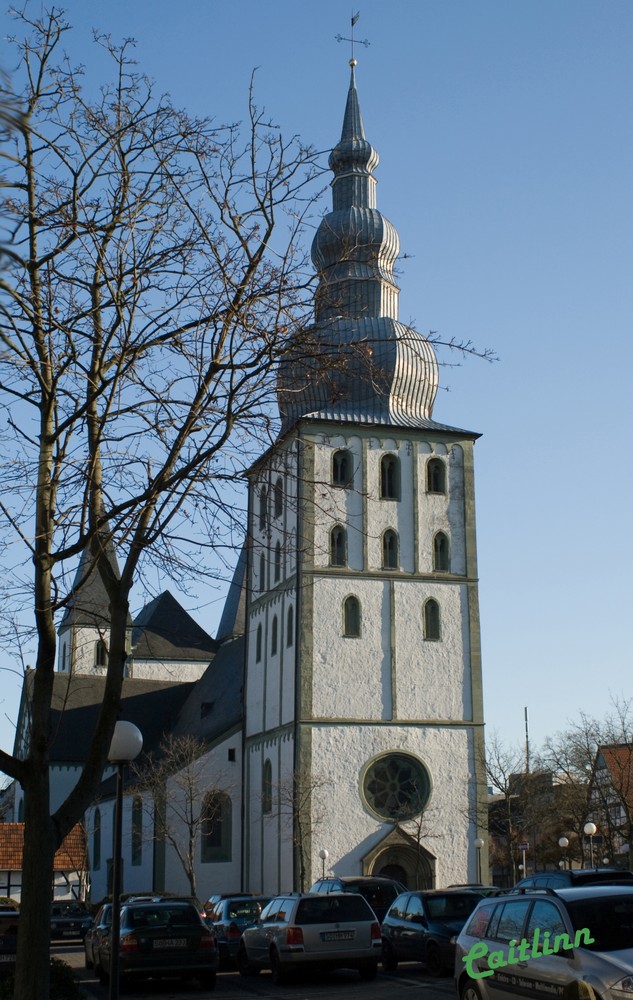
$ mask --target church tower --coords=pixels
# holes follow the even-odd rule
[[[252,470],[250,488],[250,545],[245,696],[245,885],[267,893],[310,887],[324,867],[340,875],[388,873],[414,888],[477,880],[476,841],[486,823],[473,463],[475,434],[433,421],[432,411],[438,384],[438,366],[432,345],[398,320],[398,291],[393,271],[399,250],[398,233],[376,207],[377,154],[364,135],[353,62],[340,142],[330,154],[333,208],[321,221],[311,251],[319,277],[313,329],[293,346],[279,374],[278,394],[282,425],[278,441]]]

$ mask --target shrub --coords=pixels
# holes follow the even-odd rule
[[[56,958],[51,958],[50,983],[50,1000],[82,1000],[82,994],[71,967],[65,962]],[[0,981],[0,1000],[13,1000],[14,990],[14,975],[12,971]]]

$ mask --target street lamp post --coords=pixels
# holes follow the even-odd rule
[[[477,882],[481,885],[482,879],[481,851],[485,845],[484,840],[479,837],[475,839],[474,844],[477,854]]]
[[[120,900],[122,885],[122,817],[123,795],[123,773],[125,765],[135,759],[141,751],[143,743],[141,732],[134,724],[124,721],[117,721],[108,754],[109,761],[116,766],[116,791],[115,798],[112,897],[111,945],[109,987],[109,1000],[119,1000],[119,947],[120,925]]]
[[[569,841],[567,837],[563,835],[558,839],[558,844],[562,851],[565,852],[560,867],[565,868],[567,867],[567,856],[566,852],[569,845]]]
[[[590,865],[593,869],[594,865],[594,857],[593,838],[597,831],[597,826],[591,820],[584,825],[584,834],[589,837],[590,841],[590,855],[591,863]]]
[[[325,849],[321,849],[319,852],[319,857],[322,862],[322,878],[326,877],[325,876],[325,865],[326,861],[329,857],[329,852]]]

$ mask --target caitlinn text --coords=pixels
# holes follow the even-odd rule
[[[535,958],[558,953],[560,951],[570,950],[583,944],[588,945],[594,943],[588,928],[582,928],[576,932],[573,943],[566,933],[558,934],[551,939],[551,933],[536,928],[532,940],[522,939],[520,943],[510,941],[507,954],[503,951],[490,951],[485,941],[476,942],[462,958],[469,976],[475,980],[493,975],[496,970]],[[487,957],[488,968],[483,970],[474,966],[478,961]]]

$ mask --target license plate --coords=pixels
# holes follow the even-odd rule
[[[154,948],[185,948],[187,943],[186,939],[178,938],[166,939],[154,940],[153,944]]]
[[[68,929],[62,931],[62,935],[65,936],[74,936],[78,933],[78,929]]]
[[[333,931],[329,932],[323,932],[321,935],[322,941],[354,940],[355,931]]]

